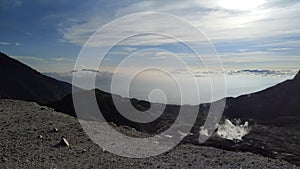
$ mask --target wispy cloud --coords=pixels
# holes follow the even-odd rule
[[[6,42],[0,42],[0,45],[13,45],[18,46],[22,45],[22,44],[18,42],[14,43]]]
[[[12,58],[14,58],[18,60],[28,60],[41,61],[45,61],[45,59],[40,57],[30,56],[12,56]]]
[[[60,62],[72,62],[73,60],[68,58],[62,57],[57,57],[53,58],[47,58],[50,60]]]
[[[10,45],[10,43],[6,42],[0,42],[0,45]]]
[[[206,34],[212,41],[225,41],[234,39],[236,40],[241,39],[263,37],[270,37],[295,34],[300,34],[300,23],[295,21],[300,17],[300,3],[291,3],[285,2],[284,7],[280,1],[276,3],[267,1],[262,1],[263,3],[256,4],[257,8],[250,10],[244,9],[238,10],[230,8],[218,1],[208,2],[210,1],[201,1],[197,2],[191,1],[186,2],[177,1],[172,3],[168,3],[160,1],[147,2],[143,1],[141,2],[132,4],[116,10],[116,16],[122,16],[130,14],[134,12],[140,12],[151,11],[166,12],[180,16],[188,20]],[[102,19],[93,17],[84,22],[78,22],[63,29],[63,39],[68,42],[76,44],[83,44],[92,33],[103,25],[103,22],[98,22]],[[133,20],[129,20],[123,25],[127,25],[121,29],[116,27],[120,33],[134,30],[140,26],[144,27],[153,26],[151,21],[146,20],[140,25]],[[189,32],[183,32],[180,26],[170,28],[170,31],[189,36]],[[172,43],[172,41],[156,37],[155,42],[156,44]],[[105,45],[106,40],[117,38],[118,34],[113,37],[101,37],[102,43],[98,43],[98,45]],[[155,30],[158,32],[164,32],[158,28],[166,29],[162,25]],[[188,40],[192,42],[197,42],[197,39],[190,37]],[[249,1],[249,5],[242,5],[245,7],[251,7],[252,2]],[[155,18],[156,23],[161,23],[159,18]],[[149,38],[146,40],[155,40],[150,38]],[[142,43],[140,38],[138,42]]]
[[[294,48],[272,48],[267,50],[276,51],[286,51]]]
[[[75,60],[65,57],[46,57],[28,56],[10,56],[13,58],[18,60],[31,67],[40,71],[41,72],[47,72],[55,70],[55,71],[62,72],[67,70],[71,70],[73,68]]]
[[[44,56],[40,58],[23,57],[18,59],[29,62],[35,60],[36,65],[43,71],[46,64],[65,64],[74,62],[82,46],[95,31],[117,18],[139,12],[161,12],[166,13],[184,18],[206,35],[215,47],[225,65],[245,67],[251,65],[256,68],[258,62],[263,66],[282,66],[286,67],[299,65],[300,61],[299,49],[300,37],[300,1],[294,0],[285,1],[275,0],[246,0],[242,1],[230,0],[218,0],[214,1],[198,0],[189,0],[185,1],[175,0],[171,2],[163,1],[141,1],[135,2],[123,1],[119,3],[91,1],[86,3],[81,2],[76,4],[64,0],[59,2],[48,0],[43,0],[36,3],[30,1],[14,0],[2,0],[0,4],[16,4],[14,6],[19,8],[8,10],[12,17],[6,18],[4,28],[2,32],[0,45],[2,49],[15,55],[27,55]],[[120,23],[121,27],[117,26],[104,32],[91,41],[91,45],[97,47],[110,46],[126,33],[130,34],[134,31],[144,31],[167,32],[181,38],[186,42],[201,48],[202,55],[214,62],[215,57],[210,58],[202,45],[203,40],[184,28],[184,24],[178,23],[171,24],[163,18],[157,17],[141,17],[130,18]],[[148,33],[130,37],[116,44],[116,50],[112,50],[104,59],[110,64],[116,63],[127,56],[144,48],[158,48],[169,51],[194,66],[199,66],[198,58],[189,51],[178,47],[180,42],[174,38],[161,34]],[[174,58],[167,52],[140,52],[139,56],[143,56],[136,65],[141,65],[155,59],[161,65],[169,65],[178,68],[173,62]],[[27,20],[20,20],[20,16],[25,16],[31,9]],[[57,70],[58,65],[50,68]],[[34,10],[37,6],[40,10]]]
[[[230,75],[241,75],[245,74],[250,75],[269,76],[278,76],[289,77],[295,75],[297,72],[297,70],[281,70],[265,69],[242,69],[244,70],[240,70],[228,71],[227,74]]]
[[[16,59],[19,60],[27,60],[42,61],[49,61],[64,62],[73,62],[73,60],[69,58],[63,57],[47,57],[45,58],[33,56],[11,56],[11,57]]]
[[[129,47],[125,47],[124,50],[130,52],[132,52],[138,50],[138,48]]]

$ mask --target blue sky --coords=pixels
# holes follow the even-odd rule
[[[268,62],[267,67],[298,67],[300,58],[300,50],[299,46],[300,42],[300,24],[298,21],[300,14],[300,2],[295,0],[268,1],[264,0],[258,1],[256,0],[242,3],[237,3],[233,0],[218,0],[213,2],[201,1],[171,1],[173,3],[156,1],[100,1],[96,0],[84,1],[75,0],[73,1],[63,0],[59,1],[43,0],[38,1],[8,0],[2,0],[0,10],[1,27],[0,36],[0,49],[8,54],[26,62],[31,65],[44,72],[51,71],[68,71],[72,68],[72,64],[78,55],[83,44],[95,31],[116,18],[137,12],[153,11],[173,14],[188,20],[195,25],[210,39],[217,51],[224,60],[225,67],[233,66],[237,59],[245,66],[254,67],[254,63],[260,68],[267,65],[264,61]],[[175,52],[176,47],[172,49],[172,45],[165,44],[165,48]],[[138,45],[133,48],[139,48]]]
[[[0,50],[42,72],[68,72],[74,69],[74,63],[85,42],[95,31],[114,20],[138,12],[162,12],[183,18],[192,24],[204,34],[210,41],[220,57],[226,72],[244,72],[239,70],[270,70],[269,74],[280,75],[279,79],[260,85],[259,89],[291,77],[299,70],[300,56],[300,1],[296,0],[224,0],[208,1],[204,0],[144,1],[112,1],[90,0],[85,1],[75,0],[62,0],[58,1],[48,0],[0,0]],[[112,48],[110,52],[105,56],[103,72],[108,73],[124,58],[132,53],[149,48],[158,48],[165,51],[146,51],[138,53],[148,58],[160,59],[162,66],[166,63],[173,66],[172,58],[167,55],[168,51],[181,57],[192,67],[197,65],[195,59],[190,51],[184,48],[180,43],[153,36],[145,38],[134,37]],[[117,27],[112,30],[121,33],[133,30],[140,26],[151,27],[151,22],[146,20],[141,23],[134,23],[134,19],[124,23],[122,29]],[[190,42],[196,44],[198,39],[194,39],[188,32],[184,32],[181,26],[170,28],[171,32],[185,35]],[[103,46],[108,45],[111,39],[117,38],[118,34],[108,34],[112,36],[100,37],[95,45]],[[146,64],[150,60],[144,59],[139,59],[140,66]],[[174,66],[173,71],[178,72],[183,69]],[[158,32],[165,23],[161,25],[155,25]],[[194,73],[201,73],[200,68],[195,68]],[[277,70],[285,72],[292,71],[284,76],[284,72],[279,74]],[[265,71],[259,71],[255,74],[261,72],[265,75]],[[158,24],[161,18],[156,18]],[[85,68],[95,68],[87,66]]]

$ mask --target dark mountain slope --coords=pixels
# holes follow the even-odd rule
[[[231,118],[253,119],[260,122],[268,122],[276,120],[278,122],[279,117],[282,124],[284,118],[287,119],[287,117],[290,124],[293,120],[299,120],[300,114],[300,72],[293,78],[295,79],[285,81],[279,84],[259,92],[251,94],[245,95],[235,98],[228,98],[224,115]]]
[[[119,113],[112,99],[112,94],[102,91],[98,89],[92,90],[84,91],[73,94],[73,96],[83,98],[84,101],[80,103],[80,107],[86,107],[86,110],[90,110],[91,106],[88,98],[95,93],[99,109],[100,109],[102,114],[106,121],[113,122],[118,125],[124,125],[133,127],[140,131],[143,131],[152,133],[156,133],[164,128],[167,128],[167,126],[172,124],[176,118],[177,114],[179,110],[180,106],[176,105],[167,105],[165,110],[160,117],[152,122],[148,123],[137,123],[127,119]],[[75,112],[73,103],[72,94],[69,94],[59,101],[48,104],[47,106],[54,108],[57,111],[61,112],[77,117],[77,115]],[[145,111],[149,109],[150,103],[146,101],[141,100],[124,98],[118,95],[114,95],[119,103],[124,104],[132,104],[137,110],[141,111]],[[77,118],[87,120],[97,120],[97,112],[90,112],[85,115]],[[159,107],[164,105],[161,104],[151,103]],[[155,110],[151,113],[159,112]],[[150,116],[152,114],[146,114]],[[99,120],[104,120],[103,118]],[[187,112],[189,111],[187,108]]]
[[[300,166],[299,138],[300,120],[299,85],[300,73],[294,79],[283,82],[275,86],[259,92],[234,98],[228,98],[224,115],[224,118],[238,118],[244,121],[254,119],[250,121],[251,132],[243,138],[243,141],[234,141],[222,139],[215,134],[211,137],[202,145],[215,147],[227,150],[252,152],[258,154],[277,159],[283,159]],[[179,108],[183,108],[187,116],[196,106],[190,106],[166,105],[166,109],[160,117],[152,122],[145,124],[133,122],[125,118],[117,111],[111,98],[111,94],[96,89],[75,94],[79,97],[85,98],[92,94],[96,94],[98,105],[104,117],[110,122],[114,122],[117,126],[122,125],[134,127],[136,130],[152,134],[160,133],[173,124],[178,112]],[[184,139],[183,143],[199,145],[199,129],[203,124],[209,108],[209,104],[202,104],[199,108],[198,117],[194,126],[191,131],[192,134]],[[68,95],[61,100],[50,105],[55,110],[76,116],[73,105],[72,95]],[[135,99],[129,99],[118,96],[119,102],[126,102],[130,101],[137,109],[146,110],[149,108],[149,103]],[[89,109],[89,104],[88,99],[82,99],[84,100],[81,104]],[[93,119],[93,113],[90,113],[91,116],[83,118]]]
[[[63,97],[72,92],[72,86],[66,82],[62,82],[52,78],[43,75],[35,70],[16,60],[9,57],[5,54],[0,52],[0,75],[1,79],[0,88],[0,98],[15,99],[31,101],[34,101],[40,104],[43,104],[61,99]]]

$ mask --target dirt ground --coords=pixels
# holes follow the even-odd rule
[[[218,149],[211,147],[199,146],[188,144],[180,144],[170,151],[160,155],[143,159],[136,159],[121,157],[105,151],[91,140],[85,134],[76,118],[57,112],[50,108],[40,106],[32,102],[28,102],[12,100],[0,100],[0,168],[43,168],[47,169],[74,168],[166,168],[253,168],[288,168],[286,169],[300,168],[285,161],[277,160],[265,157],[251,153],[235,152]],[[63,135],[71,146],[57,146]],[[55,132],[54,128],[58,129]]]

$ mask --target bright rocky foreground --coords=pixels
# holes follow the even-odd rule
[[[210,147],[187,144],[180,144],[173,149],[161,155],[144,159],[133,159],[120,157],[103,150],[89,139],[82,129],[77,119],[68,115],[56,112],[52,109],[46,107],[42,107],[33,102],[29,102],[12,100],[0,100],[0,128],[1,132],[0,143],[0,168],[97,168],[257,168],[285,168],[290,169],[299,167],[282,160],[268,158],[263,156],[247,152],[228,151]],[[125,130],[133,135],[142,136],[143,134],[130,129],[126,127],[119,127],[118,130]],[[61,141],[63,136],[69,145]]]

